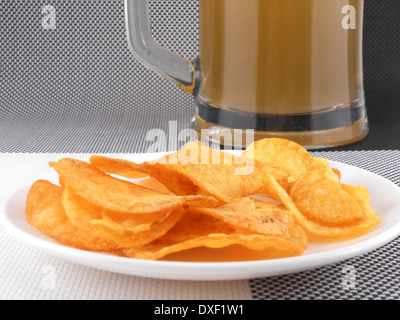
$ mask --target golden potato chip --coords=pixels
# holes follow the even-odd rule
[[[254,142],[249,145],[243,153],[241,157],[249,157],[264,163],[277,164],[289,174],[292,180],[296,180],[300,175],[304,174],[311,164],[311,160],[312,158],[308,151],[302,146],[290,140],[279,138],[266,138]]]
[[[301,213],[310,220],[322,225],[331,226],[339,226],[355,224],[359,222],[363,219],[363,212],[358,204],[341,186],[338,177],[327,164],[316,159],[314,159],[310,167],[305,174],[300,177],[294,184],[291,189],[291,197],[294,203]]]
[[[130,225],[133,229],[140,225],[149,225],[160,220],[165,217],[166,214],[169,214],[169,211],[163,212],[164,211],[147,214],[136,214],[106,210],[102,209],[103,219],[116,222],[118,224],[123,224]]]
[[[186,212],[180,221],[162,237],[147,245],[125,249],[124,253],[129,257],[154,260],[159,259],[169,254],[200,247],[217,248],[227,247],[233,245],[240,245],[253,250],[278,250],[292,256],[304,254],[304,249],[294,242],[280,236],[260,234],[244,233],[237,232],[235,228],[228,224],[211,216],[195,212]]]
[[[139,221],[133,218],[116,221],[102,211],[102,218],[100,219],[93,220],[90,222],[94,225],[97,225],[106,227],[114,232],[119,233],[117,234],[123,235],[142,232],[150,230],[155,222],[142,223]],[[169,214],[164,214],[165,216]]]
[[[90,158],[90,163],[97,168],[104,172],[109,174],[113,174],[128,178],[135,179],[141,178],[149,176],[149,174],[143,171],[143,169],[141,165],[128,160],[111,158],[102,156],[95,155]]]
[[[130,232],[123,223],[120,224],[120,230],[115,230],[115,225],[119,221],[113,221],[114,227],[109,225],[109,221],[104,221],[103,216],[102,209],[93,205],[77,195],[68,185],[64,191],[62,197],[62,203],[65,209],[66,214],[74,226],[92,236],[97,237],[115,242],[121,247],[140,246],[151,242],[163,236],[168,230],[174,226],[181,217],[184,209],[182,207],[174,208],[160,220],[152,224],[151,228],[144,229],[144,231],[138,229],[136,232]]]
[[[73,159],[66,158],[50,164],[62,178],[63,183],[71,187],[75,193],[87,201],[106,210],[136,214],[148,214],[158,212],[166,212],[184,205],[188,206],[193,205],[204,205],[215,206],[217,202],[214,198],[206,196],[179,196],[163,194],[127,181],[121,180],[108,175],[86,162]]]
[[[336,169],[337,168],[332,168],[332,170],[337,176],[340,182],[341,178],[341,174],[340,170]]]
[[[248,198],[244,198],[236,200],[229,204],[214,208],[191,208],[187,211],[208,215],[220,220],[229,225],[239,232],[247,234],[262,234],[272,236],[277,236],[282,237],[297,244],[300,248],[305,248],[307,244],[307,238],[305,232],[295,221],[289,211],[281,209],[276,204],[258,201]]]
[[[381,220],[375,213],[372,209],[370,200],[369,193],[366,187],[361,185],[357,186],[348,185],[342,184],[342,188],[354,199],[358,202],[364,214],[364,218],[362,222],[357,225],[357,231],[362,232],[380,224]]]
[[[62,205],[62,189],[46,180],[39,180],[32,185],[27,198],[26,209],[26,215],[28,222],[42,233],[58,241],[70,246],[80,249],[95,251],[115,251],[120,248],[115,242],[92,236],[75,227],[68,218]]]
[[[186,145],[180,152],[170,154],[160,159],[148,162],[142,164],[145,170],[158,180],[164,184],[175,194],[181,195],[196,194],[209,195],[217,199],[223,204],[228,203],[235,199],[245,197],[257,193],[262,193],[264,188],[262,177],[264,172],[270,172],[283,186],[287,187],[288,175],[276,165],[271,164],[263,164],[252,159],[239,158],[229,153],[212,149],[199,143],[191,143],[190,146]]]
[[[289,195],[274,179],[268,172],[264,177],[265,184],[268,188],[268,194],[272,195],[280,199],[283,205],[291,212],[298,223],[308,232],[313,235],[324,237],[332,237],[353,236],[369,229],[379,224],[380,219],[375,215],[370,207],[368,193],[364,187],[346,187],[342,185],[342,188],[348,192],[359,204],[363,212],[363,219],[358,224],[341,226],[325,226],[312,221],[302,214],[296,206]]]
[[[170,212],[159,212],[148,214],[135,214],[105,210],[101,210],[102,218],[97,220],[92,221],[93,224],[103,225],[107,227],[112,230],[121,234],[126,234],[142,232],[150,229],[157,222],[165,218]]]

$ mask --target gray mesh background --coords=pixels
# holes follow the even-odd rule
[[[125,30],[123,1],[89,1],[85,0],[59,1],[21,1],[8,0],[0,2],[1,21],[0,28],[1,75],[0,92],[0,152],[93,152],[101,150],[105,152],[144,152],[148,146],[144,143],[144,135],[151,128],[160,128],[167,132],[169,121],[178,121],[178,130],[189,127],[193,108],[193,98],[135,61],[127,46]],[[198,19],[197,0],[181,1],[150,1],[150,7],[153,35],[160,44],[187,58],[195,58],[198,50]],[[42,16],[41,9],[44,4],[53,5],[56,10],[56,30],[44,30],[41,24]]]
[[[1,0],[0,8],[0,152],[53,152],[118,153],[145,152],[149,145],[144,138],[149,129],[158,128],[168,132],[168,121],[177,121],[177,130],[189,127],[193,106],[192,97],[136,62],[127,47],[125,31],[123,1],[53,0]],[[297,274],[249,281],[254,299],[301,298],[305,299],[366,298],[400,299],[399,238],[391,243],[369,254],[335,265]],[[198,0],[150,0],[150,7],[153,35],[159,43],[187,58],[194,58],[198,51]],[[378,152],[336,152],[316,153],[328,158],[359,166],[380,174],[400,185],[399,167],[400,151]],[[343,291],[338,282],[343,264],[355,265],[357,272],[358,285],[356,291]],[[44,30],[41,25],[41,7],[49,4],[55,6],[57,26],[55,30]],[[395,92],[389,83],[385,83],[385,92]],[[393,105],[399,97],[391,94],[390,100]],[[372,46],[378,42],[371,38],[369,42]],[[367,55],[369,60],[376,60],[375,56]],[[378,95],[379,105],[384,105]],[[391,40],[393,53],[395,45]]]

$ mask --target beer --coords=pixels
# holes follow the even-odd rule
[[[194,115],[192,119],[193,129],[202,140],[220,145],[244,148],[249,142],[247,138],[253,136],[255,140],[272,137],[279,137],[292,140],[310,149],[330,147],[348,144],[363,139],[368,133],[368,123],[363,90],[362,45],[364,0],[199,0],[200,54],[193,60],[186,60],[154,42],[149,29],[148,0],[136,1],[126,1],[125,9],[127,26],[128,43],[131,50],[140,61],[194,96]]]
[[[362,38],[363,0],[200,0],[200,58],[201,80],[199,98],[203,103],[236,112],[270,115],[288,115],[307,114],[333,110],[347,106],[362,98]],[[356,9],[354,13],[345,11],[349,5]],[[349,12],[355,15],[346,17]]]

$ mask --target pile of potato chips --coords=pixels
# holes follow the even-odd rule
[[[257,141],[248,146],[241,157],[207,147],[199,142],[190,142],[179,151],[156,160],[139,164],[126,160],[93,155],[88,162],[67,158],[49,164],[59,175],[59,186],[40,179],[32,185],[27,198],[26,213],[28,222],[44,234],[62,243],[79,249],[119,254],[133,258],[154,260],[163,258],[170,254],[201,247],[214,248],[224,248],[236,245],[255,251],[267,252],[269,257],[296,256],[304,254],[310,237],[328,237],[355,236],[367,231],[381,222],[370,207],[369,194],[365,187],[341,184],[341,173],[336,169],[332,169],[326,159],[312,157],[306,149],[296,143],[283,139],[272,138]],[[147,179],[153,179],[165,188],[161,191],[142,184]]]

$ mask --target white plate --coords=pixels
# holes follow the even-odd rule
[[[397,237],[400,233],[400,188],[393,183],[377,175],[362,169],[331,161],[331,166],[341,170],[344,183],[356,185],[360,184],[366,186],[370,192],[371,204],[376,214],[382,218],[382,223],[368,233],[360,237],[338,242],[318,243],[309,243],[305,255],[298,257],[269,260],[261,260],[234,262],[197,262],[175,261],[150,261],[127,258],[108,254],[90,252],[76,249],[60,244],[42,234],[28,224],[24,213],[26,196],[31,184],[23,187],[14,193],[1,204],[0,211],[0,220],[10,234],[28,244],[46,251],[51,254],[67,260],[94,268],[126,274],[146,277],[181,280],[232,280],[271,276],[303,271],[334,263],[363,254],[384,245]],[[125,157],[138,162],[159,158],[161,154],[139,154]],[[54,183],[58,182],[57,175],[53,173],[44,177]]]

